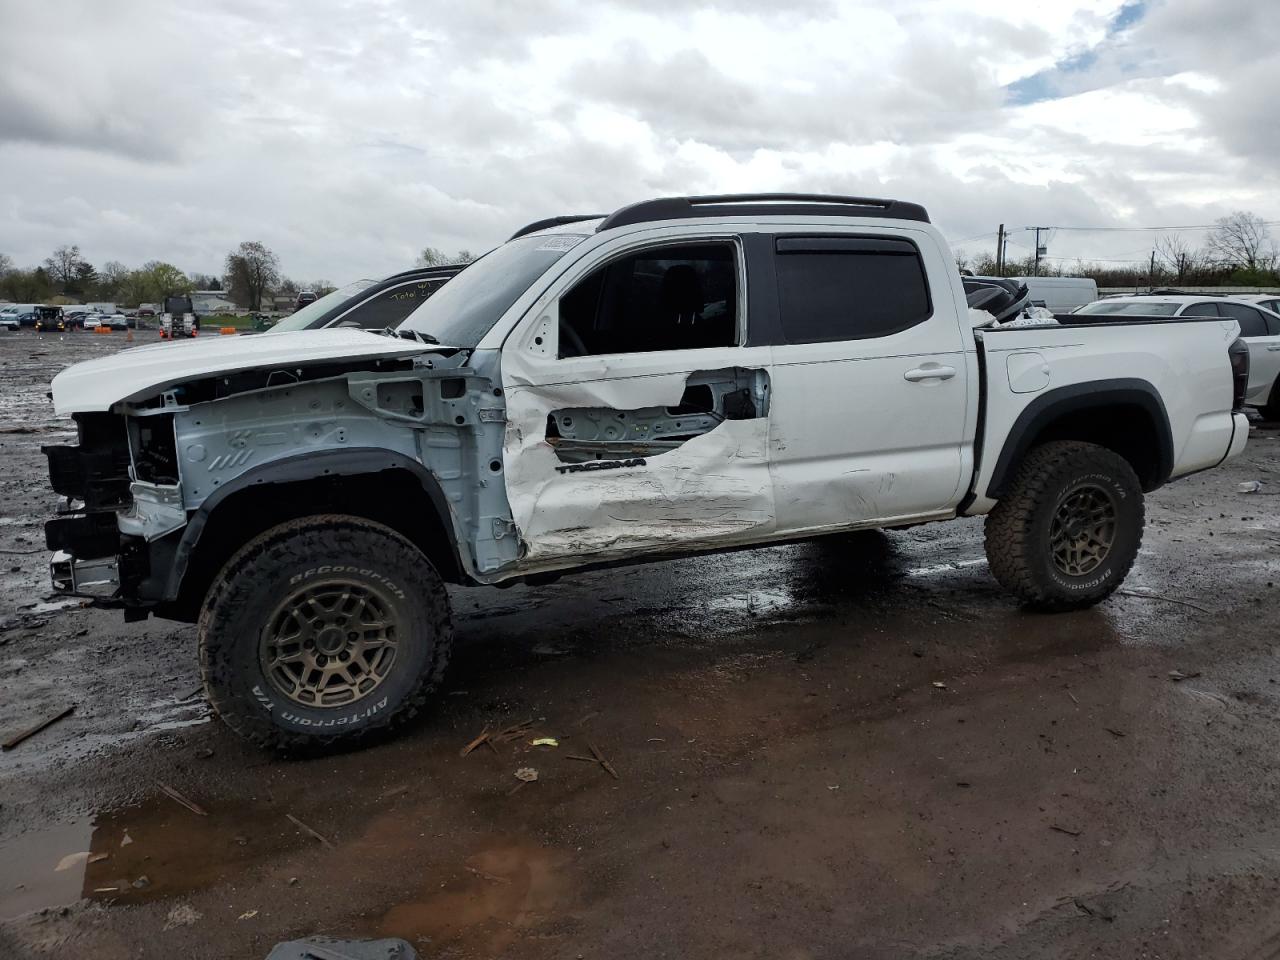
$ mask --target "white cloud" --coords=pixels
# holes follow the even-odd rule
[[[8,0],[0,6],[0,251],[34,264],[60,243],[76,242],[92,261],[166,259],[192,271],[217,272],[226,251],[244,239],[260,239],[279,252],[286,272],[302,280],[384,274],[404,266],[424,246],[485,250],[526,221],[556,213],[606,210],[650,195],[745,190],[826,190],[919,199],[954,239],[992,231],[996,224],[1204,223],[1238,206],[1280,220],[1280,129],[1274,107],[1280,75],[1280,27],[1253,0],[1156,0],[1124,31],[1113,29],[1121,0],[1026,4],[1025,0],[773,3],[762,0],[708,0],[659,9],[641,0],[434,3],[210,0],[92,4],[70,0]],[[1055,253],[1108,256],[1147,242],[1141,235],[1063,235],[1055,239]],[[1064,88],[1025,106],[1009,106],[1006,85],[1057,68]]]

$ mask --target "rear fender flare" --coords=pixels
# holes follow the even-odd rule
[[[1010,429],[995,465],[986,492],[987,497],[997,501],[1004,495],[1018,465],[1047,427],[1063,416],[1093,409],[1100,410],[1110,407],[1137,407],[1144,411],[1155,425],[1157,460],[1154,489],[1168,480],[1174,465],[1174,445],[1167,411],[1158,390],[1148,381],[1135,378],[1118,378],[1064,386],[1046,392],[1035,399],[1021,412]]]

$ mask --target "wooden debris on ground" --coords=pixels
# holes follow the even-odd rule
[[[326,847],[331,848],[333,845],[330,840],[291,813],[286,813],[286,817],[300,829]]]
[[[156,783],[160,790],[172,799],[193,813],[199,816],[208,816],[208,812],[198,804],[186,797],[175,789],[165,783],[157,781]]]
[[[24,741],[71,714],[75,709],[75,704],[71,704],[60,712],[41,721],[29,728],[5,740],[1,746],[4,751],[13,749]]]

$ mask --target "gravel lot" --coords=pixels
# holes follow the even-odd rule
[[[263,958],[277,941],[307,934],[405,936],[424,957],[1234,957],[1280,955],[1280,754],[1280,644],[1275,635],[1280,435],[1257,425],[1241,459],[1153,494],[1145,546],[1124,592],[1094,610],[1050,617],[1021,611],[989,578],[978,520],[586,574],[543,588],[454,591],[459,646],[439,704],[397,741],[323,760],[282,760],[246,747],[209,716],[197,684],[193,627],[155,620],[135,624],[49,596],[41,523],[55,508],[39,446],[73,437],[46,399],[49,378],[65,364],[123,347],[123,335],[21,333],[0,337],[0,739],[74,703],[75,713],[0,757],[0,957]],[[459,756],[476,734],[529,721],[518,737]],[[597,749],[618,773],[579,759]],[[1258,479],[1262,494],[1238,494],[1239,482]],[[207,816],[182,807],[164,788],[195,802]],[[536,767],[539,780],[521,786],[519,767]]]

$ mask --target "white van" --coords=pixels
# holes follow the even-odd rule
[[[1069,313],[1081,306],[1099,299],[1096,281],[1090,278],[1072,277],[1024,277],[1011,278],[1026,284],[1030,293],[1031,306],[1044,306],[1055,314]]]

